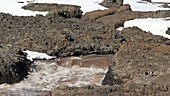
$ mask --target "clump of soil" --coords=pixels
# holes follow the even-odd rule
[[[34,11],[42,11],[40,12],[44,11],[42,12],[48,11],[49,13],[47,14],[53,14],[58,15],[62,17],[69,18],[74,18],[72,17],[76,18],[80,18],[82,15],[83,11],[81,11],[80,6],[72,5],[60,4],[56,4],[40,3],[29,3],[28,5],[21,7],[24,9]]]
[[[11,83],[9,84],[19,82],[25,78],[27,77],[28,73],[28,72],[30,69],[31,63],[33,62],[31,62],[24,57],[16,53],[17,51],[18,50],[9,46],[5,46],[1,45],[0,50],[0,84],[5,83]]]

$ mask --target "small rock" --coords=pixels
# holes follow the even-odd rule
[[[167,29],[166,34],[170,35],[170,27],[168,27],[168,31]]]
[[[108,15],[112,15],[117,12],[125,11],[126,10],[130,10],[131,11],[130,5],[128,4],[123,4],[125,5],[114,7],[112,7],[108,9],[102,10],[96,10],[89,12],[87,12],[81,17],[93,20],[95,20]]]
[[[17,54],[17,49],[13,48],[12,50],[11,47],[6,46],[2,46],[2,48],[0,50],[0,84],[5,83],[10,83],[8,84],[19,82],[23,79],[28,75],[29,67],[30,69],[31,62],[22,56]]]
[[[115,6],[122,6],[123,4],[123,0],[104,0],[99,4],[101,5],[108,8]]]
[[[71,18],[76,17],[74,18],[79,18],[83,15],[81,14],[84,12],[79,9],[82,7],[74,5],[58,4],[50,4],[42,3],[44,4],[40,3],[29,3],[28,5],[21,7],[26,10],[37,11],[48,11],[49,13],[48,15],[54,14],[59,16],[67,18]]]
[[[141,0],[143,1],[152,2],[152,0]]]
[[[109,69],[110,70],[108,70],[104,79],[102,82],[102,85],[109,85],[113,86],[114,85],[118,85],[122,83],[122,82],[116,74],[114,74],[112,69],[111,68],[110,66]]]

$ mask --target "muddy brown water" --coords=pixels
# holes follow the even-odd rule
[[[89,85],[95,85],[102,86],[101,83],[104,78],[109,66],[113,58],[113,55],[90,55],[86,56],[74,57],[69,57],[55,60],[51,61],[36,61],[34,64],[35,69],[33,69],[33,72],[31,72],[27,79],[24,80],[19,83],[13,84],[12,85],[6,84],[1,84],[0,87],[0,93],[4,96],[50,96],[52,91],[56,88],[62,86],[79,87]]]

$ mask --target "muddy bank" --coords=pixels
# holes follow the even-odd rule
[[[115,14],[107,16],[102,17],[96,20],[102,22],[107,25],[114,26],[116,27],[114,28],[119,28],[117,27],[123,26],[124,22],[130,20],[142,18],[149,18],[147,17],[152,18],[163,18],[170,17],[170,11],[162,11],[150,12],[146,12],[132,11],[126,10],[124,11],[115,13]]]
[[[112,15],[118,12],[121,12],[127,10],[131,11],[130,5],[129,4],[125,4],[121,6],[115,6],[108,9],[102,10],[96,10],[89,12],[87,12],[81,17],[85,19],[96,20],[105,16]]]
[[[10,91],[6,92],[5,90],[0,90],[0,95],[3,96],[21,96],[22,93],[22,96],[29,96],[27,95],[32,96],[52,96],[52,92],[48,91],[36,90],[22,90],[21,92],[21,90],[14,92],[15,91]]]
[[[54,55],[58,57],[75,56],[85,55],[90,54],[114,54],[118,46],[116,42],[117,42],[114,38],[114,31],[112,32],[109,27],[102,24],[103,23],[94,22],[86,20],[73,18],[69,19],[62,18],[54,15],[47,16],[45,17],[41,16],[31,17],[18,17],[5,14],[0,14],[1,23],[0,26],[1,30],[0,31],[0,36],[2,44],[10,44],[10,45],[22,50],[26,49],[41,52],[47,53],[51,55]]]
[[[169,74],[169,63],[170,63],[169,59],[168,59],[170,55],[169,52],[170,47],[169,45],[153,43],[152,44],[140,43],[130,43],[123,45],[120,49],[116,54],[114,65],[114,67],[112,67],[113,73],[118,75],[118,77],[122,80],[124,84],[128,84],[130,83],[135,84],[133,83],[142,84],[148,84],[155,83],[159,84],[161,83],[160,79],[161,77],[164,83],[169,85],[169,83],[164,80],[163,77],[164,75],[169,76],[166,74]],[[158,79],[159,77],[159,81]]]
[[[120,39],[122,41],[126,41],[128,43],[132,42],[141,43],[149,43],[147,44],[158,43],[168,45],[170,44],[170,40],[167,38],[165,38],[161,36],[157,35],[153,35],[152,33],[148,32],[146,32],[136,27],[131,27],[133,28],[126,28],[124,29],[120,32],[119,33],[116,38],[116,39]]]
[[[141,30],[137,28],[128,28],[122,31],[121,33],[117,32],[110,27],[103,24],[99,22],[83,19],[79,19],[73,18],[67,19],[54,15],[43,16],[39,15],[34,17],[19,17],[1,13],[0,16],[1,23],[0,24],[0,36],[1,40],[0,41],[2,46],[11,46],[12,49],[19,50],[30,50],[35,51],[42,52],[59,57],[78,56],[92,54],[99,54],[103,55],[108,54],[114,54],[118,51],[120,46],[125,43],[132,42],[137,42],[158,43],[169,44],[170,40],[162,37],[160,36],[155,36],[149,33],[144,32]],[[13,52],[17,54],[18,51]]]
[[[69,18],[74,18],[72,17],[76,18],[80,18],[82,15],[83,11],[79,9],[82,7],[74,5],[58,4],[51,4],[45,3],[39,4],[41,3],[31,3],[27,5],[22,7],[23,9],[27,10],[36,11],[45,12],[45,11],[49,12],[48,15],[50,14],[54,14],[62,17]]]
[[[170,93],[169,87],[170,87],[169,85],[152,84],[147,85],[141,84],[131,84],[133,85],[125,86],[120,85],[114,86],[96,86],[92,85],[79,88],[75,87],[69,88],[71,87],[66,87],[66,86],[58,88],[53,92],[53,96],[63,96],[67,95],[72,96],[78,95],[85,96],[138,96],[147,95],[145,96],[154,95],[159,95],[168,96]]]
[[[114,54],[122,44],[123,43],[128,41],[128,39],[132,40],[138,40],[138,39],[142,42],[148,41],[159,42],[164,42],[168,43],[170,42],[166,39],[160,36],[153,36],[153,35],[149,33],[145,33],[140,30],[129,29],[125,32],[122,32],[120,35],[119,32],[115,32],[112,27],[107,26],[99,22],[82,19],[78,19],[74,18],[67,19],[53,15],[45,16],[25,17],[21,17],[13,16],[6,14],[0,14],[0,21],[1,19],[0,28],[0,35],[1,41],[0,41],[2,45],[9,45],[18,49],[25,50],[30,50],[35,51],[42,52],[59,57],[76,56],[92,54]],[[138,36],[142,37],[143,39],[138,38]],[[132,31],[131,33],[129,32]]]
[[[140,73],[141,70],[150,70],[150,68],[156,71],[160,68],[160,70],[165,70],[161,67],[163,63],[164,65],[166,61],[167,63],[168,64],[169,60],[168,62],[167,56],[169,56],[168,52],[169,44],[170,40],[162,37],[160,36],[153,35],[149,33],[147,33],[141,30],[136,27],[132,27],[134,28],[128,28],[124,29],[118,37],[119,38],[124,38],[126,42],[121,46],[116,54],[114,59],[111,64],[109,74],[106,74],[106,76],[103,82],[107,85],[114,85],[116,80],[113,78],[112,77],[116,76],[117,80],[123,82],[120,84],[125,84],[131,82],[132,77],[133,79],[132,81],[140,78],[140,80],[144,80],[145,76],[144,74],[149,75],[150,74],[154,74],[154,72],[147,72],[149,71],[143,72],[143,71]],[[150,82],[149,80],[141,81],[139,82]],[[138,75],[132,76],[135,74],[143,74],[143,75]],[[156,67],[158,68],[152,68],[152,66],[158,66]],[[161,72],[164,74],[166,74],[166,72]],[[167,69],[168,65],[167,65],[165,65]],[[133,72],[129,74],[132,70]],[[159,68],[158,65],[160,65]],[[133,69],[130,68],[135,68]],[[121,65],[121,69],[120,67]],[[127,71],[127,75],[126,73]]]
[[[124,22],[130,20],[144,18],[163,18],[170,17],[170,11],[168,10],[162,11],[164,10],[158,11],[150,11],[146,12],[134,11],[131,10],[131,6],[127,4],[123,4],[125,5],[119,6],[110,7],[109,9],[101,10],[97,10],[90,12],[85,13],[82,17],[83,18],[93,20],[97,20],[95,21],[101,22],[106,25],[108,25],[114,28],[115,29],[124,25]]]
[[[86,19],[95,20],[99,22],[101,22],[106,25],[113,27],[113,30],[121,26],[123,26],[124,22],[129,20],[143,18],[161,18],[170,17],[170,13],[169,10],[153,11],[148,12],[132,11],[131,8],[132,7],[128,4],[124,4],[123,6],[121,2],[123,2],[122,0],[118,0],[114,2],[115,1],[110,1],[110,2],[106,0],[105,2],[105,0],[103,1],[104,5],[106,5],[111,6],[107,9],[103,10],[95,10],[90,12],[86,12],[83,16],[82,13],[81,9],[80,11],[80,6],[73,5],[55,4],[50,4],[44,3],[40,4],[36,3],[31,3],[23,7],[25,9],[35,11],[48,11],[50,15],[51,14],[54,14],[63,17],[70,18],[74,17],[77,18],[81,18]],[[121,3],[117,5],[118,4],[115,2]],[[112,6],[108,5],[111,4]]]
[[[26,78],[28,74],[28,72],[30,69],[31,62],[25,58],[26,57],[20,55],[15,52],[18,50],[14,50],[16,49],[8,46],[2,46],[1,44],[0,51],[0,81],[1,85],[3,83],[11,83],[9,84],[19,82],[22,80],[24,79],[22,78]]]
[[[169,63],[170,63],[168,57],[169,59],[170,53],[169,55],[170,48],[169,43],[169,39],[164,38],[160,36],[155,36],[145,32],[139,29],[134,27],[135,28],[127,28],[122,31],[122,35],[127,38],[128,43],[124,43],[119,49],[117,53],[115,55],[110,67],[110,69],[107,73],[105,79],[103,80],[103,84],[106,85],[111,85],[109,86],[101,86],[91,85],[83,87],[78,88],[76,87],[59,87],[53,92],[54,96],[58,96],[71,95],[71,96],[78,95],[87,96],[85,95],[92,96],[96,95],[99,96],[110,96],[115,95],[126,96],[133,95],[131,96],[150,95],[163,95],[167,96],[170,94],[169,87]],[[133,34],[133,36],[131,35],[129,34]]]
[[[11,55],[12,54],[15,54],[19,52],[17,51],[29,50],[47,53],[48,54],[57,56],[58,58],[61,57],[76,56],[92,54],[114,54],[119,46],[118,44],[113,42],[120,42],[113,39],[115,33],[111,31],[109,27],[104,25],[101,23],[91,21],[87,20],[73,18],[69,19],[66,19],[59,16],[53,14],[46,16],[45,17],[40,15],[33,17],[19,17],[1,13],[0,16],[1,23],[0,24],[0,42],[1,46],[10,46],[11,49],[6,49],[7,53],[2,53],[1,56],[3,56],[3,54],[8,55],[4,58],[0,58],[2,60],[4,59],[6,63],[10,65],[14,64],[14,65],[18,63],[16,62],[12,63],[13,60],[16,56]],[[28,74],[28,69],[26,69],[22,70],[27,72],[23,72],[19,69],[23,67],[28,65],[19,66],[23,64],[21,64],[14,68],[19,70],[17,74],[13,69],[12,72],[10,68],[8,69],[2,68],[2,70],[7,70],[6,75],[4,75],[1,79],[5,81],[1,83],[11,83],[18,82],[25,77],[26,74]],[[7,75],[10,75],[13,79],[9,79],[7,80],[2,78],[6,78],[10,77]],[[15,79],[15,75],[20,75],[20,72],[25,74],[21,74],[21,76],[16,78]],[[17,58],[18,62],[22,62],[22,59]],[[12,50],[14,49],[13,53],[8,53],[8,51]],[[12,58],[6,58],[10,55],[12,56],[10,57]],[[2,67],[6,65],[2,63]],[[9,74],[16,74],[13,76]],[[15,81],[10,81],[10,80],[14,80]],[[22,63],[26,63],[25,61]],[[8,73],[11,72],[13,73]]]

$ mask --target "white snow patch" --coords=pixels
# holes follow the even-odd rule
[[[32,61],[35,59],[42,60],[43,59],[47,59],[45,60],[49,59],[53,59],[57,57],[53,56],[50,56],[44,53],[37,52],[33,51],[25,50],[27,51],[22,51],[27,54],[27,59],[31,60]]]
[[[138,19],[127,21],[124,23],[124,27],[131,27],[136,26],[140,28],[145,31],[150,32],[155,35],[159,35],[170,39],[170,35],[166,34],[166,32],[168,28],[169,26],[170,28],[170,20],[167,20],[167,18],[156,18],[158,19],[154,18],[156,19],[152,18],[147,18],[145,19]]]
[[[130,4],[133,11],[152,11],[165,10],[170,10],[170,8],[163,8],[162,9],[161,4],[153,4],[145,1],[137,0],[124,0],[124,4]]]
[[[83,58],[77,57],[70,57],[70,59],[75,60],[81,60]]]
[[[150,0],[153,2],[166,2],[170,3],[170,0]]]
[[[29,2],[33,2],[35,0],[16,0],[17,2],[21,2],[25,3]]]
[[[21,16],[35,16],[36,14],[40,14],[45,15],[49,12],[43,12],[31,11],[22,9],[21,7],[27,5],[29,2],[34,3],[51,3],[64,4],[77,5],[81,6],[81,11],[82,9],[83,13],[90,11],[97,10],[107,9],[104,7],[99,5],[99,3],[103,1],[104,0],[0,0],[1,4],[0,2],[0,12],[7,13],[14,15]],[[17,3],[19,2],[25,2],[23,3]]]
[[[83,12],[84,13],[95,10],[99,10],[100,9],[101,10],[106,9],[106,8],[98,4],[100,3],[104,0],[35,0],[34,3],[53,3],[64,4],[77,5],[81,6],[81,9]]]
[[[104,7],[99,5],[99,3],[103,1],[104,0],[0,0],[1,4],[0,2],[0,12],[7,13],[14,15],[21,16],[35,16],[36,14],[40,14],[45,15],[49,12],[45,12],[31,11],[22,9],[21,7],[27,5],[29,2],[34,3],[51,3],[64,4],[77,5],[81,6],[81,8],[84,13],[95,10],[99,10],[108,9]],[[169,10],[170,8],[165,8],[159,7],[162,5],[160,4],[154,4],[147,2],[139,0],[124,0],[124,4],[130,4],[133,11],[150,11],[165,10]],[[25,2],[23,3],[16,3],[18,2]],[[167,1],[169,0],[165,0],[163,1]],[[155,3],[156,0],[154,0]]]
[[[35,16],[36,14],[40,14],[45,15],[49,12],[43,12],[33,11],[35,12],[31,11],[22,9],[21,7],[28,4],[29,3],[17,3],[17,1],[15,0],[0,0],[0,12],[7,13],[18,16]]]
[[[115,30],[119,31],[122,31],[124,28],[125,27],[120,27]]]

